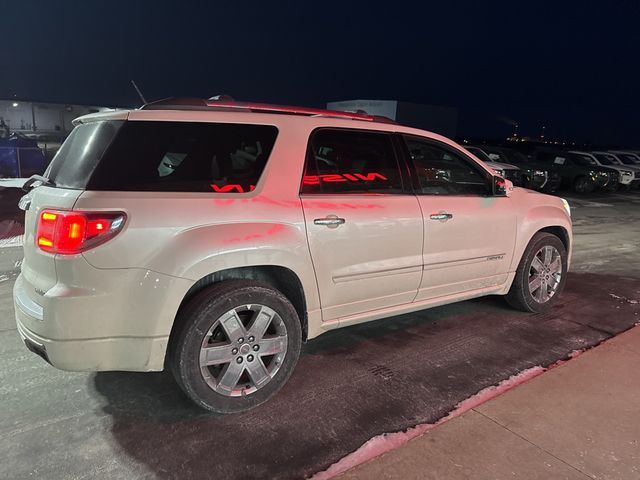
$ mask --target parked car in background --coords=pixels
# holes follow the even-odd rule
[[[528,188],[543,191],[549,193],[555,192],[560,186],[561,179],[560,175],[554,172],[550,171],[546,165],[538,164],[528,158],[523,154],[518,151],[509,148],[494,146],[483,145],[475,147],[484,152],[490,159],[504,161],[518,166],[521,170],[521,176],[522,186]]]
[[[625,168],[633,171],[635,176],[631,184],[632,188],[640,187],[640,152],[625,151],[615,150],[607,151],[614,157],[613,161],[619,161],[618,165],[622,168]]]
[[[557,150],[540,149],[533,152],[532,156],[534,160],[548,166],[549,169],[558,172],[562,178],[562,186],[569,188],[577,193],[588,193],[597,188],[612,190],[617,188],[619,175],[617,170],[612,168],[600,166],[596,161],[567,151]]]
[[[599,165],[615,169],[619,172],[618,185],[623,187],[627,187],[631,186],[635,179],[635,173],[633,169],[627,168],[625,166],[616,164],[611,160],[610,155],[603,155],[580,151],[572,151],[568,152],[582,157],[589,162],[595,162]]]
[[[42,174],[46,167],[46,163],[45,156],[35,140],[30,139],[20,134],[13,133],[7,138],[0,138],[0,178],[26,178],[36,174]]]
[[[23,188],[34,187],[19,201],[25,212],[24,260],[13,293],[18,331],[27,348],[61,370],[172,371],[178,385],[199,407],[228,414],[256,407],[275,395],[292,373],[304,342],[334,329],[485,295],[504,295],[511,306],[527,312],[547,312],[559,298],[566,281],[573,246],[570,207],[564,199],[513,186],[454,142],[426,131],[390,123],[386,119],[361,114],[213,100],[165,100],[142,108],[81,117],[43,177],[32,177]]]
[[[465,146],[466,150],[474,155],[488,166],[492,168],[496,174],[512,181],[515,186],[522,186],[522,178],[520,170],[517,166],[506,163],[498,162],[494,161],[484,152],[480,148],[472,146]]]

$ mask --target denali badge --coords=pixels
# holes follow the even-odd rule
[[[495,260],[499,260],[504,258],[504,255],[493,255],[495,256],[491,256],[487,257],[487,260],[490,261]]]

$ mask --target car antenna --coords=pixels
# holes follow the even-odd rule
[[[134,80],[132,78],[131,83],[142,101],[146,106],[147,102],[141,91],[138,87]]]

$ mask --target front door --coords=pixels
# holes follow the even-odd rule
[[[416,196],[406,189],[390,135],[383,132],[326,128],[315,131],[311,137],[301,192],[309,245],[318,284],[323,320],[328,321],[365,312],[412,302],[416,296],[422,275],[423,228],[421,210]]]
[[[492,196],[492,177],[461,151],[449,145],[422,137],[405,136],[404,139],[417,176],[416,187],[419,201],[424,217],[424,273],[416,301],[430,299],[500,285],[506,281],[515,243],[516,233],[516,216],[509,197]]]

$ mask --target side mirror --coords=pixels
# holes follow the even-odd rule
[[[510,181],[503,178],[499,176],[493,176],[493,196],[508,196],[513,189],[513,183]]]

